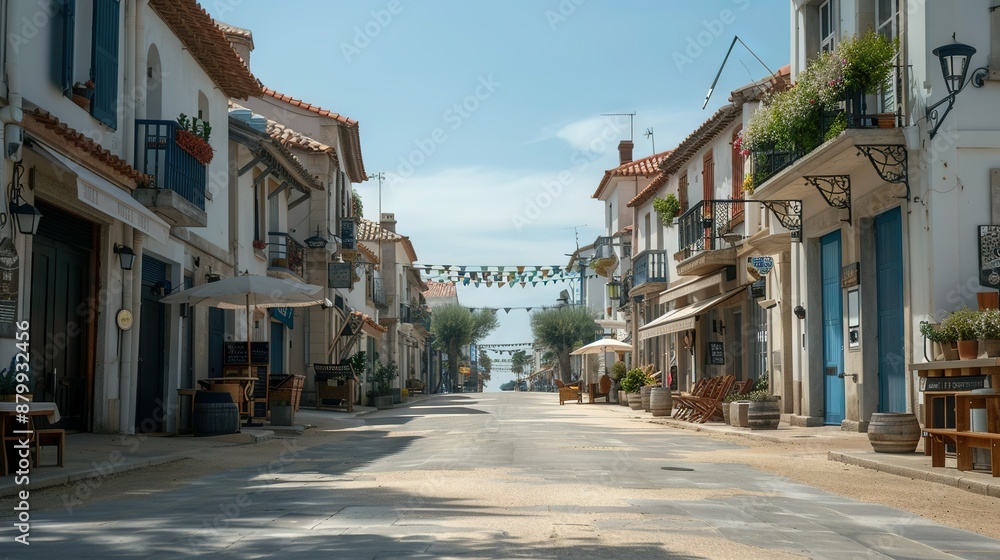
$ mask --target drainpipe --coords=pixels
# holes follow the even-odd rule
[[[139,338],[138,327],[140,323],[141,309],[142,250],[144,233],[132,229],[132,247],[136,256],[133,271],[124,271],[123,284],[122,303],[133,311],[133,327],[122,334],[121,348],[119,397],[120,407],[119,432],[127,434],[135,434],[136,395],[138,372],[138,348]]]
[[[5,52],[5,67],[7,86],[7,97],[8,105],[0,110],[0,121],[5,126],[0,126],[0,145],[6,153],[6,124],[12,124],[20,127],[23,119],[22,100],[20,89],[19,54],[17,46],[9,45]],[[11,8],[12,2],[4,2],[6,30],[6,37],[12,37],[16,35],[17,31],[11,17]],[[6,154],[0,159],[0,166],[6,167]]]

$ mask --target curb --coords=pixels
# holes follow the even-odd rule
[[[928,469],[927,467],[911,467],[880,462],[872,459],[844,452],[828,451],[829,460],[914,479],[937,483],[973,493],[993,497],[1000,498],[1000,482],[995,482],[984,480],[978,477],[973,478],[962,474],[955,475]],[[930,467],[930,469],[940,469],[940,467]]]
[[[68,485],[77,482],[108,477],[148,467],[161,465],[184,460],[189,457],[185,454],[175,454],[136,460],[117,466],[112,470],[105,472],[100,471],[98,465],[86,472],[52,476],[48,476],[39,480],[33,480],[27,488],[30,491]],[[0,488],[0,497],[16,496],[24,487],[11,484]]]

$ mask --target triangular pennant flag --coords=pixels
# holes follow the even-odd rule
[[[552,269],[554,274],[560,274],[560,266],[554,266]]]
[[[461,276],[465,274],[466,266],[465,267],[464,265],[459,267],[459,275]]]
[[[548,281],[549,280],[545,280],[544,282],[543,280],[543,286],[547,285]]]
[[[497,284],[499,289],[500,288],[501,288],[505,285],[501,282],[500,282]]]
[[[470,274],[473,281],[478,281],[478,273],[475,272],[471,272]]]
[[[525,268],[526,267],[522,265],[516,267],[518,272],[518,274],[523,274]]]
[[[486,280],[486,285],[487,287],[491,287],[493,283],[492,280]]]
[[[445,272],[449,272],[451,267],[451,265],[443,265],[442,267]]]
[[[498,271],[499,273],[503,273],[505,268],[505,266],[498,266]]]
[[[532,309],[531,307],[527,307],[526,309],[529,313]]]
[[[470,282],[470,280],[469,278],[465,278],[463,281],[463,285],[466,286],[468,286]]]
[[[478,281],[475,282],[475,287],[479,287],[480,286],[480,282]]]
[[[549,270],[548,269],[544,269],[540,272],[542,272],[542,277],[545,278],[548,276],[549,272]]]
[[[505,308],[504,309],[506,314],[510,314],[509,313],[511,310],[511,308],[509,307]]]
[[[522,288],[525,288],[526,286],[526,282],[524,281],[520,281],[520,284]]]
[[[485,273],[486,272],[487,272],[489,267],[487,266],[481,266],[481,271]]]
[[[514,285],[515,281],[512,279],[508,281],[508,286],[511,287]]]

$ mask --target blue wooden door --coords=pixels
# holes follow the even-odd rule
[[[821,238],[822,317],[823,324],[824,366],[823,374],[825,399],[825,424],[839,425],[845,416],[845,404],[844,379],[838,376],[843,370],[843,320],[840,278],[840,273],[842,260],[840,231],[836,231]]]
[[[896,208],[875,217],[875,247],[877,291],[879,412],[906,412],[906,376],[904,366],[904,342],[902,237],[900,208]]]

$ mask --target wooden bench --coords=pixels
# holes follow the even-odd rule
[[[48,428],[34,430],[33,439],[35,466],[43,466],[41,463],[41,448],[46,447],[55,446],[57,453],[56,457],[57,461],[56,466],[64,467],[65,433],[65,429]]]
[[[996,433],[963,431],[946,428],[927,428],[922,431],[929,437],[925,440],[930,442],[932,462],[932,467],[945,467],[945,446],[950,444],[956,447],[957,471],[969,471],[973,469],[973,456],[972,449],[985,449],[990,450],[992,477],[1000,477],[1000,434]]]

